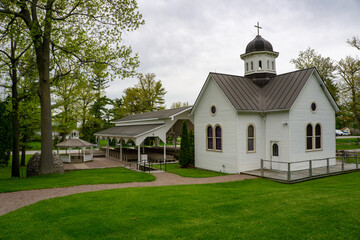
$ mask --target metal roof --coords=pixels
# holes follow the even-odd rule
[[[88,147],[92,147],[94,144],[88,142],[81,139],[68,139],[56,145],[58,147]]]
[[[138,114],[130,115],[115,121],[114,122],[116,123],[126,121],[140,120],[159,119],[164,119],[169,118],[173,116],[181,113],[192,108],[192,106],[185,106],[187,107],[182,107],[178,108],[163,110],[159,111],[149,112]]]
[[[271,78],[267,85],[261,88],[253,82],[250,78],[224,74],[214,73],[210,73],[210,75],[220,87],[236,110],[241,111],[261,111],[284,110],[290,109],[303,88],[308,79],[315,69],[316,68],[309,68],[275,76],[276,77]]]
[[[118,126],[103,130],[94,134],[94,135],[101,136],[122,137],[129,138],[133,138],[139,136],[164,125],[165,124],[149,124],[147,125],[136,125]]]

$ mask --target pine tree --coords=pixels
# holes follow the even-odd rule
[[[192,130],[190,130],[189,133],[189,141],[190,155],[190,159],[189,164],[193,166],[195,166],[195,156],[194,139],[194,134]]]
[[[180,148],[179,159],[180,167],[184,168],[188,166],[190,162],[190,149],[188,131],[186,121],[183,121],[182,127],[181,142]]]

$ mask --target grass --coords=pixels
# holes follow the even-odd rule
[[[77,185],[92,184],[117,183],[147,181],[154,181],[155,177],[152,175],[147,173],[137,172],[123,168],[91,169],[87,170],[69,171],[62,174],[56,174],[32,177],[30,178],[26,178],[26,167],[21,167],[21,176],[25,176],[22,178],[11,178],[11,162],[8,167],[0,170],[0,193],[5,192],[10,192],[22,190],[49,188],[73,186]],[[26,155],[27,163],[31,155]]]
[[[166,171],[172,173],[179,175],[183,177],[203,178],[208,177],[213,177],[218,176],[229,175],[225,173],[211,171],[207,170],[192,168],[181,168],[180,169],[179,164],[167,164],[166,167]],[[160,165],[152,165],[156,168],[160,169]],[[162,170],[164,170],[164,165],[161,165]]]
[[[9,179],[11,177],[12,159],[12,155],[11,158],[7,167],[5,168],[0,168],[0,180],[5,179]],[[26,166],[21,166],[20,167],[20,176],[22,177],[26,177]],[[32,155],[26,155],[25,160],[25,164],[27,165],[28,162]],[[20,154],[20,158],[21,160],[21,156]]]
[[[337,146],[336,144],[336,150],[345,150],[356,149],[360,149],[360,145],[355,145],[355,142],[359,142],[359,138],[357,137],[353,138],[339,139],[336,139]],[[348,143],[351,143],[351,145],[346,144]]]
[[[215,184],[121,189],[85,193],[45,200],[4,215],[0,217],[1,234],[0,239],[39,239],[77,239],[358,239],[360,230],[360,208],[358,202],[360,195],[360,172],[314,180],[292,185],[287,185],[260,179]]]

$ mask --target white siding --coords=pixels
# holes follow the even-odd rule
[[[237,115],[233,107],[217,84],[211,79],[209,79],[201,97],[198,101],[198,104],[194,112],[194,124],[195,146],[195,166],[199,168],[209,169],[215,171],[229,172],[233,173],[237,172],[237,130],[236,117]],[[210,151],[206,149],[206,128],[208,124],[215,126],[216,124],[220,124],[222,128],[222,152]],[[215,116],[211,115],[210,109],[213,104],[217,110]]]
[[[271,160],[271,152],[272,150],[270,145],[272,141],[278,142],[279,150],[279,156],[277,161],[282,162],[288,162],[290,158],[289,148],[290,150],[289,141],[289,114],[288,110],[283,112],[272,112],[266,114],[266,133],[265,140],[266,138],[264,159]],[[287,166],[284,164],[272,163],[272,169],[279,169],[283,170]],[[267,162],[266,167],[269,167],[269,164]]]
[[[239,141],[238,148],[238,167],[240,172],[258,169],[260,168],[260,159],[262,158],[263,148],[263,119],[259,113],[238,113],[238,143]],[[250,124],[253,124],[255,127],[255,152],[247,152],[247,129]]]
[[[290,158],[292,162],[297,161],[335,157],[335,111],[329,101],[326,97],[320,85],[320,83],[313,73],[308,81],[290,111],[290,120],[289,124],[291,129],[291,140],[290,147],[291,145]],[[322,127],[322,145],[323,149],[319,151],[306,151],[306,127],[309,122],[313,124],[320,123]],[[314,112],[311,111],[310,106],[312,102],[315,102],[317,106],[317,110]],[[307,168],[308,164],[301,166],[299,164],[298,168]],[[325,165],[325,161],[324,161],[319,164]],[[332,160],[331,163],[334,164],[336,160]],[[319,166],[314,163],[314,167]]]

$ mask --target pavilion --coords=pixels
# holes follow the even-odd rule
[[[96,133],[95,134],[98,140],[103,139],[107,140],[106,155],[108,158],[109,154],[109,140],[116,140],[117,143],[123,141],[127,142],[130,140],[134,141],[137,148],[137,161],[139,165],[143,161],[147,161],[147,156],[141,154],[141,146],[143,146],[145,140],[149,137],[159,139],[166,143],[167,137],[173,137],[176,145],[176,138],[181,135],[182,122],[186,121],[189,129],[193,129],[193,118],[188,115],[192,107],[188,106],[189,107],[183,107],[165,110],[132,115],[127,116],[119,120],[113,122],[116,126]],[[166,162],[166,144],[164,144],[163,155],[164,162]],[[123,153],[122,144],[120,144],[120,160],[123,160]]]
[[[66,139],[66,140],[56,145],[57,147],[57,153],[61,158],[63,162],[66,162],[71,163],[72,159],[81,159],[82,162],[90,161],[93,160],[93,148],[94,144],[90,143],[78,138],[79,136],[77,131],[72,131],[72,133],[70,139]],[[59,155],[59,149],[65,149],[67,150],[65,155]],[[88,155],[85,149],[89,149],[88,148],[92,149],[90,151]],[[72,149],[73,151],[74,149],[73,154],[72,153]]]

